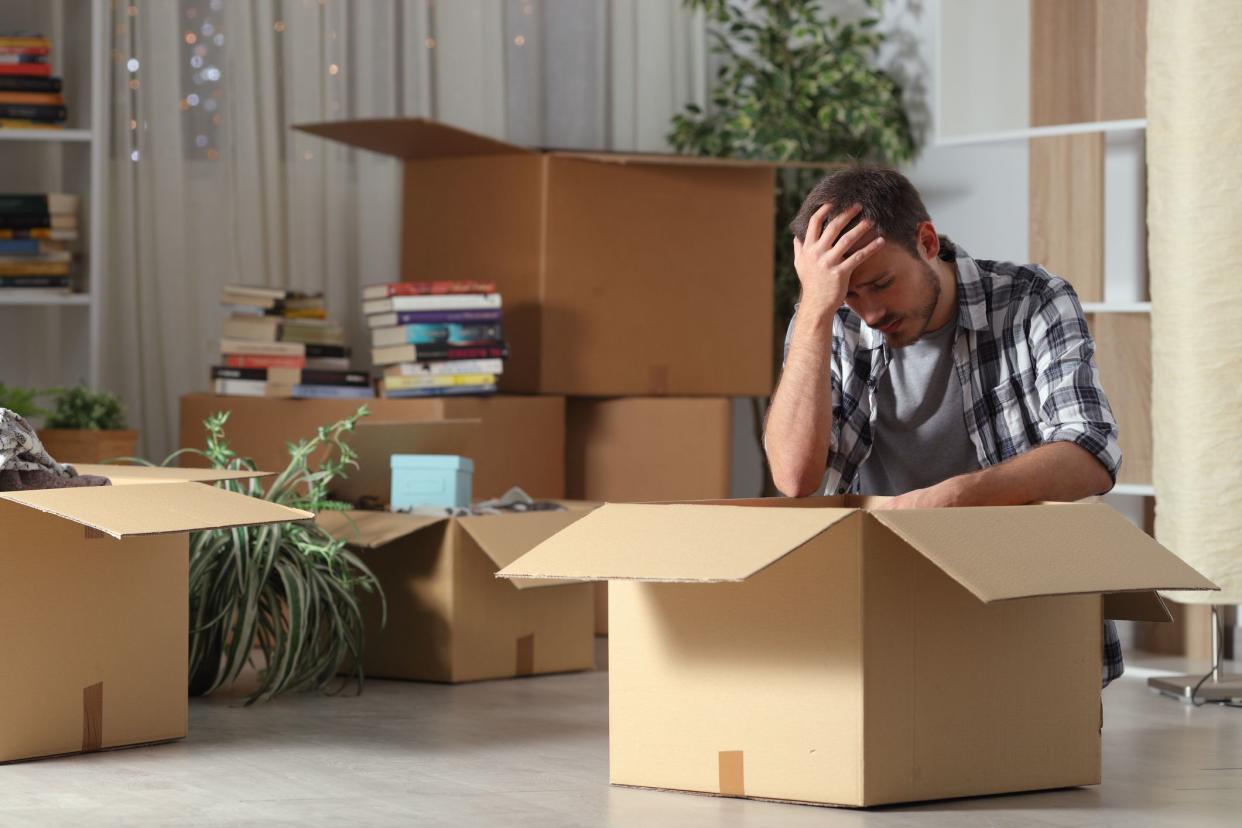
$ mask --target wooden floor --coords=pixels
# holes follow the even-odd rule
[[[1187,664],[1168,660],[1135,666],[1105,693],[1104,785],[1093,788],[946,802],[861,812],[615,788],[607,784],[606,672],[451,686],[372,681],[360,698],[301,695],[245,710],[224,699],[191,703],[191,738],[176,744],[0,767],[0,825],[263,825],[644,826],[1139,826],[1242,826],[1242,709],[1191,708],[1148,692],[1143,681],[1157,667],[1188,670]]]

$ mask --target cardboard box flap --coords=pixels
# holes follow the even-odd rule
[[[1103,615],[1105,619],[1162,622],[1172,622],[1172,616],[1162,598],[1155,591],[1144,590],[1140,591],[1111,593],[1103,595]]]
[[[297,521],[313,518],[312,513],[283,506],[261,499],[191,482],[150,483],[146,486],[111,486],[0,493],[0,498],[67,519],[117,538],[183,532],[215,528]]]
[[[372,496],[387,504],[391,495],[391,476],[390,459],[393,454],[443,454],[471,456],[471,443],[481,428],[481,419],[452,419],[418,422],[387,421],[377,422],[360,422],[345,439],[357,455],[358,467],[347,469],[347,475],[333,480],[332,489],[334,497],[354,504],[364,496]]]
[[[514,154],[533,154],[532,150],[474,133],[436,121],[420,118],[377,118],[302,124],[294,125],[294,129],[357,147],[410,160],[455,157]]]
[[[1104,503],[1027,506],[897,510],[868,512],[983,602],[1047,595],[1117,592],[1171,588],[1209,591],[1218,587]]]
[[[447,521],[445,517],[416,516],[408,514],[380,511],[325,511],[316,516],[316,523],[331,535],[352,545],[364,548],[377,548],[433,525]]]
[[[763,508],[682,504],[606,504],[542,543],[498,573],[499,578],[562,578],[578,580],[602,580],[619,579],[676,582],[711,582],[742,581],[770,565],[856,511],[852,509]]]
[[[459,518],[458,522],[480,548],[495,564],[498,570],[506,567],[541,543],[587,515],[592,509],[588,507],[553,511],[544,511],[502,515],[475,516]],[[523,579],[511,581],[518,589],[566,583],[562,580],[540,581]]]
[[[662,153],[644,153],[598,152],[550,149],[546,151],[551,156],[621,165],[642,165],[763,169],[771,170],[785,168],[816,169],[820,170],[843,167],[842,162],[769,161],[754,159],[730,158]]]
[[[182,482],[195,482],[212,483],[227,480],[242,480],[274,476],[272,472],[241,470],[231,470],[204,468],[156,467],[125,465],[91,464],[72,464],[78,474],[104,476],[116,485]]]

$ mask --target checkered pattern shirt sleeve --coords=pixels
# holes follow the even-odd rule
[[[1048,295],[1030,319],[1029,340],[1035,371],[1035,385],[1040,404],[1040,442],[1045,444],[1060,441],[1072,442],[1095,456],[1107,470],[1115,484],[1122,457],[1118,440],[1119,429],[1107,399],[1102,391],[1098,369],[1094,359],[1094,342],[1088,330],[1079,301],[1072,287],[1061,279],[1050,279]]]

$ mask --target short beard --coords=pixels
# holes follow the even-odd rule
[[[921,326],[916,334],[907,341],[895,343],[888,341],[889,346],[895,348],[902,348],[918,342],[926,333],[932,317],[940,299],[942,291],[937,274],[933,268],[924,262],[923,266],[930,293],[929,299],[911,317],[921,320]]]

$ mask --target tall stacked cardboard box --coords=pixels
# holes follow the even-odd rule
[[[380,119],[303,125],[309,133],[403,159],[404,186],[402,279],[410,280],[494,278],[505,301],[505,326],[510,355],[499,388],[509,393],[566,395],[566,495],[583,500],[639,500],[725,497],[729,494],[730,396],[763,396],[771,391],[772,253],[774,226],[774,167],[768,164],[646,154],[546,151],[518,146],[421,119]]]

